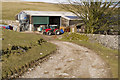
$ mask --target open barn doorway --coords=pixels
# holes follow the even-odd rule
[[[50,16],[49,19],[49,25],[57,25],[59,30],[60,26],[60,16]]]

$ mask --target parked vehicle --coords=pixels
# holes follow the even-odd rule
[[[43,34],[50,35],[55,34],[56,35],[60,35],[61,33],[61,32],[57,27],[57,25],[51,25],[47,27],[48,28],[43,30]]]
[[[0,27],[4,28],[5,29],[13,30],[13,26],[9,25],[0,25]]]

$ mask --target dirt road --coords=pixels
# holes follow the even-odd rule
[[[26,74],[22,75],[22,78],[60,78],[58,77],[63,78],[108,78],[112,77],[110,69],[104,61],[97,55],[92,51],[86,48],[73,43],[60,41],[50,41],[50,42],[55,44],[59,47],[58,48],[57,52],[53,55],[46,61],[42,63],[33,70],[25,73]]]

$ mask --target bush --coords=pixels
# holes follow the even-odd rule
[[[87,36],[83,34],[71,33],[64,33],[63,35],[63,39],[72,40],[70,41],[75,40],[80,40],[87,41],[88,39],[88,37]]]

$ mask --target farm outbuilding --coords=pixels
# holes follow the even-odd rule
[[[54,11],[23,11],[21,12],[20,13],[16,15],[16,20],[18,20],[20,24],[20,31],[37,31],[38,29],[38,27],[43,26],[41,27],[46,26],[53,25],[57,25],[59,29],[62,25],[62,27],[71,27],[69,26],[77,24],[83,20],[79,18],[74,14],[70,12]]]

